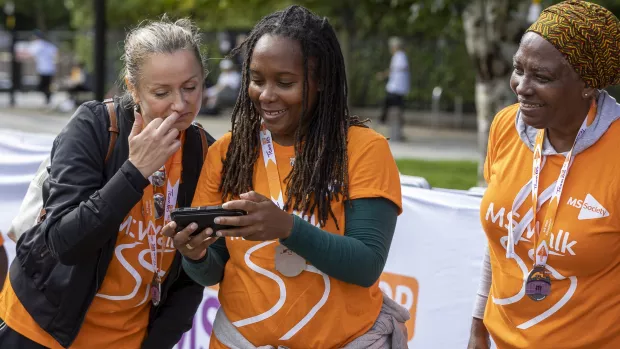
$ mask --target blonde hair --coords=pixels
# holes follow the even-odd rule
[[[187,50],[193,53],[201,66],[204,75],[206,72],[205,68],[206,64],[200,49],[202,39],[199,29],[187,18],[179,19],[174,22],[168,19],[167,15],[163,15],[161,19],[156,21],[146,21],[142,23],[128,33],[124,43],[124,52],[121,58],[123,62],[123,67],[121,73],[121,80],[124,84],[125,80],[137,87],[141,77],[141,68],[144,62],[151,54],[162,53],[172,53],[182,50]]]

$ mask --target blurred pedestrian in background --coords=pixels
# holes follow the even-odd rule
[[[45,95],[46,104],[50,104],[52,95],[51,86],[54,77],[56,73],[56,67],[58,52],[58,50],[56,46],[48,40],[44,33],[39,30],[35,30],[33,34],[33,39],[25,49],[17,52],[18,57],[22,59],[34,59],[36,65],[36,69],[39,79],[38,89]]]
[[[396,107],[398,113],[397,117],[402,126],[405,103],[405,98],[410,89],[410,76],[408,60],[407,56],[404,50],[402,38],[396,37],[391,37],[388,42],[388,46],[392,57],[390,63],[389,69],[383,72],[378,73],[377,76],[380,80],[387,78],[386,90],[386,94],[381,111],[380,120],[382,124],[386,123],[389,110],[392,107]]]

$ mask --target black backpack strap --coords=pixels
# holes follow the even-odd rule
[[[203,157],[203,162],[206,157],[208,150],[208,146],[209,146],[207,142],[206,132],[205,132],[201,129],[199,129],[200,136],[201,140]]]
[[[196,126],[196,127],[201,139],[203,156],[203,160],[207,158],[206,157],[208,151],[208,147],[216,141],[204,128],[201,124],[195,121],[194,120],[193,125]]]

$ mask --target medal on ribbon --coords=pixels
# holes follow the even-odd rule
[[[150,285],[150,293],[152,302],[154,306],[158,306],[161,300],[161,280],[157,274],[155,274]]]
[[[546,298],[550,294],[551,290],[551,280],[544,266],[535,266],[532,270],[528,276],[526,283],[526,295],[531,299],[535,301],[540,301]]]
[[[551,279],[546,267],[549,254],[547,239],[552,231],[556,219],[560,201],[561,194],[573,160],[573,152],[578,141],[582,137],[595,116],[593,105],[588,115],[584,120],[578,132],[571,148],[567,154],[556,182],[553,194],[549,202],[546,214],[542,223],[542,228],[536,223],[536,219],[538,207],[538,199],[539,181],[541,173],[543,156],[542,149],[545,137],[545,129],[541,129],[537,133],[534,147],[532,168],[531,191],[532,208],[534,215],[533,221],[535,233],[534,236],[534,265],[531,271],[528,275],[525,286],[528,297],[535,301],[541,301],[551,294]],[[514,234],[512,220],[508,228],[507,258],[512,258],[514,254],[514,245],[518,244],[519,237]],[[512,212],[516,210],[513,203]]]
[[[168,243],[169,238],[161,240],[161,248],[159,248],[157,234],[158,230],[155,227],[164,225],[170,222],[170,212],[176,205],[178,194],[178,188],[180,180],[182,163],[182,147],[172,157],[165,166],[163,166],[149,177],[150,185],[145,188],[142,201],[144,218],[148,228],[147,235],[151,259],[151,264],[153,272],[153,278],[149,286],[149,294],[153,305],[158,306],[161,302],[162,296],[161,292],[162,282],[162,278],[165,273],[163,269],[163,259],[165,247]],[[182,142],[185,135],[181,135]],[[170,171],[167,173],[167,166]],[[165,175],[169,175],[168,179]]]
[[[280,209],[284,209],[284,204],[279,173],[278,172],[274,148],[270,131],[262,123],[260,132],[261,144],[265,168],[267,173],[269,187],[271,199]],[[293,251],[280,244],[275,247],[275,269],[283,275],[287,277],[295,277],[302,273],[306,268],[306,260]],[[293,167],[295,158],[290,158]]]
[[[278,245],[275,249],[276,250],[275,257],[275,266],[276,270],[286,277],[295,277],[302,273],[306,268],[306,261],[296,253],[282,245]]]

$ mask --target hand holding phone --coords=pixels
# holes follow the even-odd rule
[[[180,208],[176,209],[171,212],[171,218],[177,225],[176,231],[179,232],[192,223],[196,223],[199,227],[190,236],[194,236],[201,232],[207,228],[211,228],[215,231],[231,228],[231,226],[215,224],[214,219],[217,217],[227,217],[247,215],[247,212],[240,210],[235,210],[225,209],[220,206],[204,206],[202,207]]]
[[[196,230],[197,224],[193,223],[180,231],[177,231],[177,226],[176,222],[172,221],[162,228],[162,234],[172,239],[174,247],[185,257],[194,260],[201,260],[207,253],[208,247],[216,241],[217,241],[217,237],[213,236],[213,231],[210,227],[200,232]]]

